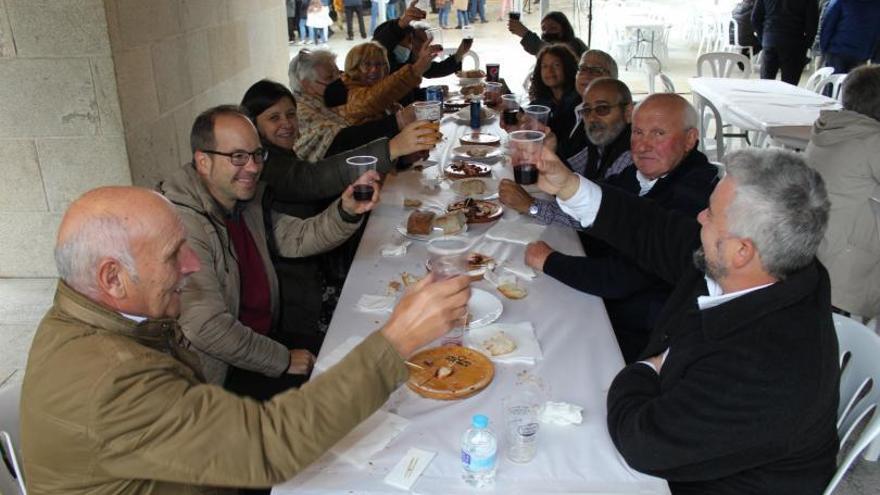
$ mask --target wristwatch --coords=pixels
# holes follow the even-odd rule
[[[537,216],[539,210],[538,205],[535,201],[529,206],[528,210],[528,214],[533,217]]]

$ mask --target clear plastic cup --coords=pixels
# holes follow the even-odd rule
[[[519,100],[519,96],[515,94],[505,94],[501,96],[502,102],[502,116],[504,124],[512,126],[517,124],[518,122],[520,107]]]
[[[346,159],[346,163],[350,166],[353,187],[354,189],[354,199],[357,201],[368,201],[372,200],[374,193],[374,186],[372,181],[362,180],[361,178],[368,170],[376,170],[377,158],[373,156],[353,156]]]
[[[413,108],[416,120],[422,120],[434,122],[439,121],[442,117],[442,102],[438,101],[421,101],[413,103]]]
[[[526,121],[523,127],[524,129],[535,130],[539,130],[546,126],[549,120],[550,108],[542,105],[527,105],[524,109]]]
[[[543,132],[531,130],[521,130],[510,133],[508,146],[510,155],[510,160],[513,168],[515,183],[523,185],[528,185],[536,183],[538,179],[538,171],[536,165],[541,156],[545,135]]]
[[[472,245],[472,239],[460,236],[446,236],[430,240],[427,245],[428,256],[428,267],[437,280],[442,280],[460,275],[467,274],[467,257]],[[453,328],[441,338],[441,345],[463,345],[464,325],[460,325]]]
[[[507,442],[507,457],[512,461],[518,463],[527,463],[533,460],[537,453],[539,426],[539,421],[538,417],[543,403],[541,397],[529,387],[521,387],[513,394],[502,400],[505,422],[505,430]]]

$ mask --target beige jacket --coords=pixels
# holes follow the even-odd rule
[[[237,264],[224,222],[226,213],[213,199],[191,165],[183,165],[170,180],[160,185],[161,192],[176,205],[188,232],[188,243],[196,252],[201,262],[201,270],[190,277],[182,293],[182,313],[179,322],[188,341],[201,358],[207,383],[224,384],[228,365],[279,377],[289,367],[289,351],[285,346],[253,331],[238,320],[240,300],[240,278]],[[273,237],[280,255],[287,257],[304,257],[327,251],[341,244],[357,230],[360,222],[348,223],[339,215],[338,200],[323,212],[311,218],[304,219],[272,212]],[[239,205],[241,215],[252,235],[262,258],[269,281],[273,320],[277,323],[279,312],[279,286],[268,248],[262,205],[265,186],[262,182],[254,198]]]
[[[178,345],[183,340],[178,325],[172,320],[148,320],[139,324],[97,304],[60,282],[51,308],[38,327],[29,355],[21,398],[21,430],[23,461],[28,492],[32,495],[57,494],[74,495],[85,494],[180,495],[230,492],[216,487],[267,487],[293,477],[383,404],[389,395],[408,375],[404,362],[381,334],[373,333],[338,364],[297,390],[286,391],[263,403],[229,393],[218,386],[203,384],[196,369],[197,357]]]
[[[852,111],[822,111],[814,126],[806,156],[809,165],[821,174],[825,182],[831,204],[828,226],[817,255],[829,272],[832,288],[832,304],[844,310],[860,316],[872,317],[880,314],[880,231],[871,198],[880,199],[880,122],[869,117]]]

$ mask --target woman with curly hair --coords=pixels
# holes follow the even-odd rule
[[[520,44],[526,52],[535,55],[544,47],[553,43],[562,43],[568,46],[575,54],[576,58],[580,57],[588,48],[583,41],[576,37],[573,27],[563,12],[554,11],[546,14],[541,20],[541,35],[532,32],[518,19],[508,20],[508,30],[513,34],[521,38]]]
[[[545,47],[538,52],[536,65],[532,75],[529,93],[531,104],[548,106],[551,110],[548,125],[556,136],[568,136],[575,123],[575,107],[581,103],[581,98],[576,89],[575,82],[577,71],[577,59],[574,53],[564,44],[553,44]]]

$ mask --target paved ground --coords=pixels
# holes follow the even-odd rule
[[[51,303],[56,281],[49,279],[0,279],[0,387],[20,383],[28,351],[36,325]],[[496,21],[498,14],[498,1],[489,0],[486,24],[476,24],[474,30],[474,51],[479,55],[481,66],[488,62],[501,63],[501,74],[512,87],[519,87],[534,63],[534,58],[525,53],[517,43],[517,39],[507,32],[505,23]],[[690,3],[682,0],[657,0],[658,8],[672,13],[673,30],[670,39],[669,56],[662,70],[673,79],[678,93],[689,93],[687,79],[695,74],[696,48],[684,40],[688,28],[686,16],[674,14],[690,7]],[[843,495],[864,495],[880,493],[880,464],[859,461],[836,493]],[[593,47],[613,52],[613,45],[605,27],[609,19],[603,18],[603,8],[598,8],[593,12],[596,18],[593,41]],[[642,68],[634,65],[628,70],[622,67],[620,76],[630,87],[636,96],[647,93],[647,78]],[[339,55],[339,65],[343,67],[345,55],[351,47],[364,40],[345,41],[345,32],[338,30],[327,45]],[[461,39],[461,30],[443,30],[443,45],[454,48]],[[524,14],[523,19],[530,28],[537,29],[539,19],[536,8],[532,14]],[[573,10],[571,1],[554,3],[554,8],[564,11],[571,17]],[[290,46],[290,57],[294,56],[302,46]],[[428,20],[436,25],[436,15],[431,15]],[[579,36],[586,41],[585,27]],[[440,82],[455,83],[451,79]],[[605,4],[597,0],[598,7]]]

